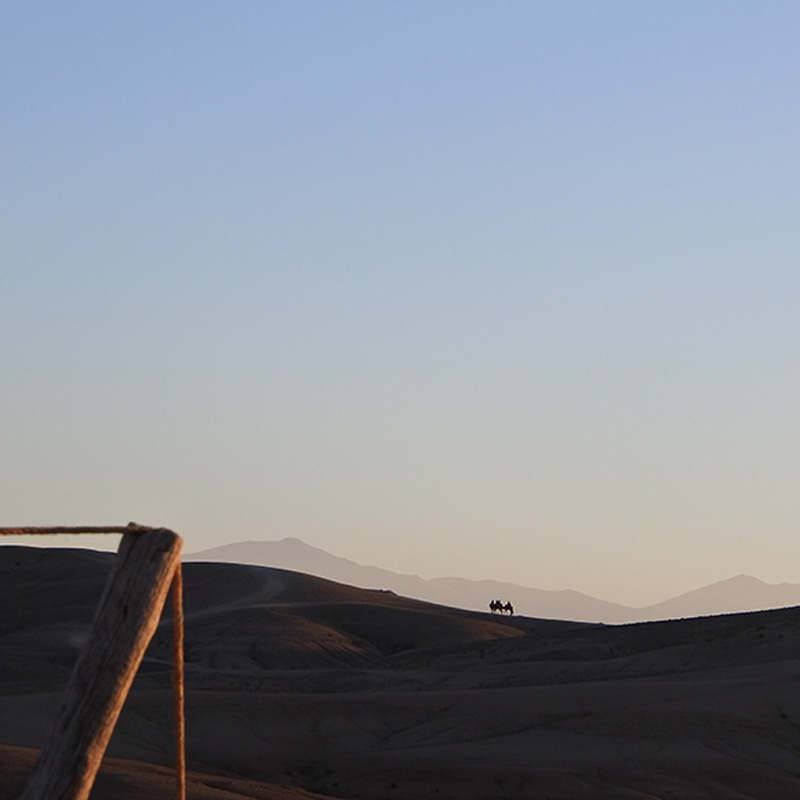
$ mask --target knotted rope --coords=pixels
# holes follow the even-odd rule
[[[186,800],[185,720],[184,663],[184,630],[182,569],[179,561],[173,576],[171,585],[174,626],[173,646],[174,652],[173,682],[174,694],[176,779],[177,800]],[[60,526],[38,527],[0,527],[0,536],[75,534],[133,534],[154,531],[154,528],[131,522],[126,526]]]

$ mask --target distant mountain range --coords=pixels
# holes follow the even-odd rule
[[[184,560],[239,563],[278,567],[321,577],[356,587],[391,590],[400,595],[459,608],[486,611],[492,598],[511,600],[517,613],[533,617],[612,623],[622,623],[749,611],[800,605],[800,584],[769,584],[750,576],[742,575],[685,593],[660,603],[638,608],[604,601],[573,590],[549,591],[493,580],[472,580],[454,577],[425,579],[372,566],[365,566],[309,545],[296,538],[285,538],[278,541],[249,541],[230,544],[183,556]]]

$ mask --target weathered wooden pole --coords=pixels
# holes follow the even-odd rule
[[[130,528],[124,532],[116,559],[91,625],[88,637],[73,671],[53,727],[24,790],[21,800],[84,800],[88,797],[115,724],[146,649],[157,627],[170,586],[180,566],[181,537],[167,529]]]
[[[184,629],[182,567],[179,563],[175,570],[172,583],[173,631],[174,669],[173,674],[174,708],[175,769],[176,777],[176,800],[186,800],[185,719],[184,664]]]

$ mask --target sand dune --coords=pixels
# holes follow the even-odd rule
[[[92,798],[112,797],[116,800],[170,800],[175,797],[175,773],[170,769],[150,764],[122,759],[105,758],[93,789]],[[189,772],[187,776],[187,796],[193,800],[231,800],[246,797],[256,800],[322,800],[323,796],[292,787],[281,786]],[[34,749],[4,746],[0,746],[0,800],[15,800],[20,796],[27,775],[33,767],[38,751]]]
[[[423,579],[415,575],[402,574],[372,566],[365,566],[337,556],[291,537],[276,541],[248,541],[229,544],[185,556],[188,561],[210,561],[273,566],[315,575],[355,586],[388,588],[406,596],[460,608],[484,611],[490,598],[512,598],[519,613],[538,617],[621,623],[778,608],[800,604],[800,584],[769,584],[749,576],[741,575],[715,583],[645,607],[632,607],[606,601],[572,590],[545,590],[494,580],[471,580],[455,577]]]
[[[372,566],[365,566],[309,545],[298,539],[289,537],[278,541],[251,541],[234,543],[187,555],[186,561],[209,561],[279,567],[310,574],[351,585],[367,588],[387,588],[405,596],[460,608],[484,611],[492,598],[513,598],[520,612],[541,617],[612,622],[632,621],[639,618],[634,609],[608,602],[571,590],[549,591],[492,580],[469,580],[458,577],[423,579],[416,575],[402,574]]]
[[[221,564],[186,564],[185,573],[187,616],[187,756],[194,775],[190,798],[242,797],[415,798],[794,798],[800,788],[800,611],[796,609],[618,626],[503,617],[451,609],[382,592],[364,590],[284,570]],[[30,750],[41,744],[112,557],[86,552],[0,547],[0,744],[4,744],[1,797],[12,797],[30,763]],[[171,775],[170,622],[166,619],[157,633],[113,737],[98,797],[169,796]]]

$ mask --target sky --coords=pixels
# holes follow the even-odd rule
[[[6,2],[0,15],[0,525],[143,524],[168,526],[185,536],[187,553],[239,540],[295,538],[353,560],[426,577],[494,578],[546,589],[569,588],[639,606],[745,572],[770,582],[800,582],[800,165],[799,4],[718,0],[506,2],[208,2]]]

